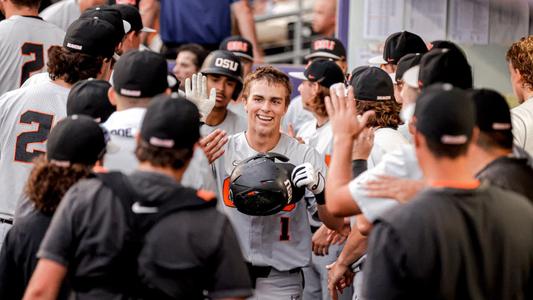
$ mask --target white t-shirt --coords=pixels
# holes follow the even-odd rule
[[[408,142],[402,134],[397,130],[390,128],[379,128],[375,131],[374,138],[374,144],[370,153],[368,160],[368,167],[369,169],[373,167],[379,163],[385,154],[394,151],[403,145],[408,144]]]
[[[247,119],[247,113],[244,106],[244,102],[242,101],[237,102],[232,100],[232,101],[228,104],[227,109],[231,111],[237,115],[245,119]]]
[[[295,134],[299,135],[299,130],[306,122],[314,120],[314,117],[311,112],[308,111],[303,108],[303,104],[300,96],[296,96],[298,97],[293,98],[290,103],[287,112],[284,117],[282,122],[283,130],[287,133],[289,124],[292,124],[294,129]]]
[[[230,110],[228,110],[225,119],[219,125],[212,126],[205,124],[201,127],[201,135],[206,136],[215,130],[218,129],[224,130],[228,135],[236,134],[236,133],[244,131],[247,127],[247,123],[246,119],[238,115]]]
[[[71,23],[80,17],[81,13],[78,1],[76,0],[63,0],[51,5],[42,11],[39,15],[46,21],[52,23],[66,31]]]
[[[48,60],[48,49],[53,45],[62,45],[65,34],[63,30],[52,24],[48,23],[37,17],[24,17],[19,15],[15,15],[7,19],[0,22],[0,95],[4,94],[5,92],[19,88],[25,80],[33,74],[45,71]]]
[[[14,90],[4,94],[0,98],[0,214],[7,215],[13,215],[18,203],[24,199],[23,190],[30,172],[33,166],[32,160],[39,155],[46,153],[46,144],[50,130],[57,122],[66,116],[66,105],[69,89],[49,81],[27,87]]]
[[[530,98],[520,105],[516,107],[511,110],[513,130],[514,140],[515,144],[523,148],[529,155],[533,155],[533,98]]]

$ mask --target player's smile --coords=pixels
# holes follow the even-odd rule
[[[264,122],[268,122],[269,123],[274,120],[274,117],[267,116],[265,115],[258,114],[256,115],[259,120]]]

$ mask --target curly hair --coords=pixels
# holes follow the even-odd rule
[[[67,83],[72,84],[85,79],[92,78],[96,78],[100,71],[104,61],[104,57],[94,57],[86,54],[73,52],[61,46],[51,46],[48,50],[48,61],[47,65],[50,78],[53,80],[61,78]]]
[[[401,106],[395,100],[383,101],[370,101],[356,100],[356,108],[358,113],[361,114],[367,111],[372,110],[375,112],[373,117],[370,118],[367,125],[369,127],[374,127],[378,128],[387,127],[394,129],[397,129],[399,125],[404,124],[401,120],[400,115]]]
[[[48,214],[54,213],[62,198],[69,188],[81,179],[88,177],[91,173],[91,166],[79,164],[73,164],[67,167],[57,165],[48,161],[45,157],[45,155],[41,155],[34,160],[34,164],[25,186],[25,193],[39,211]]]
[[[321,116],[326,117],[328,116],[325,105],[325,97],[330,96],[330,89],[319,84],[319,88],[318,92],[310,101],[310,108],[317,114]]]
[[[512,44],[508,50],[506,56],[506,60],[511,63],[513,68],[517,69],[520,73],[523,79],[524,86],[529,89],[533,89],[533,36],[529,36],[522,38],[518,41]]]
[[[270,66],[259,66],[255,71],[251,73],[246,76],[244,82],[242,95],[246,98],[249,96],[250,89],[252,83],[256,81],[265,80],[270,85],[279,84],[283,86],[286,90],[285,105],[288,106],[290,101],[290,96],[292,92],[292,86],[288,76],[277,68]]]
[[[141,162],[148,162],[154,166],[163,167],[170,167],[175,170],[178,170],[185,166],[185,165],[192,157],[194,152],[193,148],[175,149],[166,149],[158,147],[153,146],[149,144],[141,138],[137,144],[135,152],[137,159]]]

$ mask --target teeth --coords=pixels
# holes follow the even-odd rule
[[[273,119],[273,117],[272,117],[257,115],[257,116],[260,120],[267,121],[272,121]]]

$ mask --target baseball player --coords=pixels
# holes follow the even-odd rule
[[[66,116],[66,104],[69,91],[72,85],[79,80],[90,78],[106,78],[115,47],[114,30],[110,24],[104,21],[96,19],[80,19],[72,24],[67,32],[62,46],[54,46],[50,47],[48,70],[51,80],[14,90],[3,95],[0,99],[0,125],[2,129],[0,133],[0,191],[0,217],[4,220],[3,224],[11,223],[15,208],[22,198],[22,189],[31,168],[33,159],[46,151],[46,143],[49,132],[58,120]],[[0,234],[0,240],[3,240],[3,234]]]
[[[304,108],[313,114],[314,120],[304,123],[299,130],[298,135],[304,142],[317,150],[320,154],[325,155],[325,161],[328,166],[329,164],[332,152],[333,135],[324,103],[324,98],[330,94],[329,88],[334,84],[339,83],[343,84],[345,77],[343,72],[335,62],[327,60],[315,60],[306,68],[305,72],[295,73],[289,73],[290,76],[303,80],[298,89],[300,93],[302,103]],[[327,286],[328,280],[328,274],[326,266],[332,264],[337,258],[342,249],[341,245],[332,244],[325,242],[328,238],[328,232],[326,227],[319,222],[315,222],[311,219],[310,221],[313,234],[313,253],[310,266],[304,269],[304,273],[306,284],[304,290],[304,299],[329,299]],[[351,299],[352,294],[349,289],[343,292],[341,299]]]
[[[0,22],[0,64],[3,68],[0,68],[0,96],[6,92],[20,87],[24,81],[32,75],[43,71],[48,61],[48,49],[53,45],[61,45],[65,34],[63,30],[52,24],[45,22],[38,16],[39,0],[30,1],[12,0],[7,0],[2,3],[2,11],[6,16],[6,20]]]
[[[201,130],[202,135],[205,136],[218,129],[219,134],[234,134],[246,130],[246,120],[228,109],[228,105],[232,99],[237,99],[241,92],[243,84],[242,73],[242,64],[239,58],[231,52],[222,50],[218,50],[209,54],[205,60],[202,68],[201,73],[207,77],[207,89],[210,90],[214,88],[216,91],[216,102],[214,107],[205,120],[205,124]]]
[[[119,4],[110,7],[117,10],[121,13],[122,19],[130,24],[130,29],[126,31],[120,49],[116,52],[121,55],[130,51],[140,49],[141,41],[140,37],[143,32],[147,33],[151,33],[156,32],[154,29],[143,26],[141,16],[138,9],[131,5],[124,4],[118,5]]]
[[[53,24],[65,30],[77,19],[79,18],[81,13],[90,8],[93,7],[106,4],[108,0],[61,0],[51,5],[42,11],[40,15],[44,20]]]
[[[68,95],[66,107],[67,113],[68,116],[75,115],[85,115],[90,117],[98,123],[105,123],[111,114],[116,111],[116,106],[112,105],[108,97],[108,91],[111,86],[108,81],[102,80],[89,79],[80,81],[74,84]]]
[[[281,120],[287,109],[291,88],[288,76],[273,67],[267,66],[259,68],[248,76],[244,84],[243,95],[248,116],[248,126],[246,131],[231,136],[226,144],[218,142],[215,131],[200,143],[212,161],[221,148],[224,154],[215,160],[213,164],[217,178],[217,187],[219,198],[223,203],[223,209],[235,228],[246,260],[255,283],[255,296],[249,299],[301,299],[303,287],[301,268],[309,264],[311,253],[311,234],[305,201],[286,206],[280,213],[267,216],[251,216],[239,212],[229,198],[230,175],[238,162],[260,153],[272,152],[281,154],[289,158],[288,162],[297,166],[293,174],[293,181],[298,187],[306,186],[308,190],[308,197],[315,197],[319,217],[329,228],[340,229],[343,225],[343,218],[333,218],[325,209],[323,199],[323,183],[326,166],[323,156],[315,150],[280,132]]]
[[[406,31],[392,33],[386,40],[384,45],[383,54],[369,59],[369,63],[372,65],[377,65],[389,74],[395,74],[398,61],[405,55],[411,53],[419,53],[423,54],[429,51],[422,38],[416,34]]]

